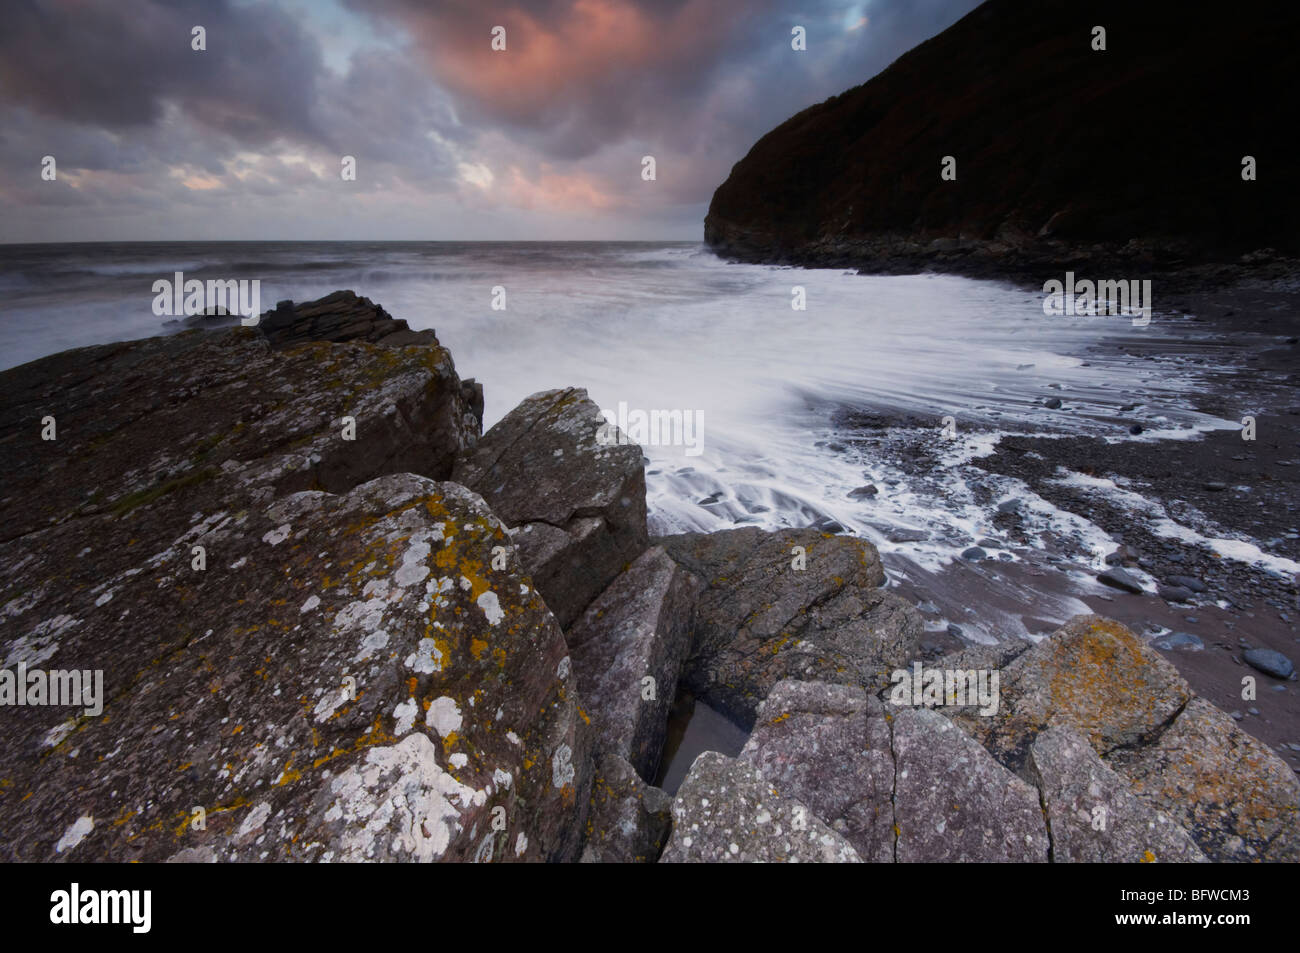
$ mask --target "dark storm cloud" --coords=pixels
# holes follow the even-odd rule
[[[277,230],[273,237],[387,235],[398,209],[412,222],[412,237],[479,235],[485,221],[506,235],[581,237],[588,235],[694,237],[713,191],[759,136],[801,109],[858,84],[977,5],[975,0],[811,0],[797,6],[772,0],[293,0],[236,4],[227,0],[18,0],[5,5],[0,35],[0,239],[75,237],[90,216],[111,236],[111,222],[150,223],[146,237],[188,237],[200,214],[205,237]],[[43,154],[58,156],[59,183],[42,182],[37,167]],[[359,177],[343,187],[338,172],[341,155],[357,156]],[[656,155],[659,179],[648,188],[640,179],[640,157]],[[807,28],[807,52],[790,50],[791,27]],[[490,50],[491,29],[507,27],[507,53]],[[207,28],[206,52],[190,49],[194,24]]]
[[[174,102],[205,125],[245,142],[256,143],[287,135],[321,139],[323,133],[311,123],[321,51],[292,18],[270,7],[239,7],[223,0],[52,2],[18,0],[5,6],[0,34],[0,93],[9,104],[26,106],[38,114],[124,132],[160,121],[166,102]],[[206,52],[191,49],[191,29],[198,24],[206,29]]]
[[[399,21],[415,38],[430,74],[454,96],[463,118],[523,135],[545,154],[560,159],[584,158],[621,139],[656,140],[678,149],[717,148],[737,159],[757,137],[796,111],[868,79],[902,53],[976,7],[977,0],[899,0],[885,3],[816,1],[800,8],[773,0],[513,0],[488,5],[476,0],[347,0],[352,8]],[[491,29],[499,24],[507,29],[507,52],[494,52],[490,45]],[[807,52],[791,50],[791,29],[798,24],[807,30]]]

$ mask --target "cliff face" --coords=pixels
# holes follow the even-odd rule
[[[1300,164],[1294,149],[1293,83],[1297,72],[1300,5],[1246,2],[1209,19],[1169,0],[1135,3],[1088,0],[990,0],[947,30],[912,50],[872,80],[797,114],[758,141],[715,194],[705,221],[705,242],[721,253],[748,260],[889,265],[967,255],[1010,262],[1117,253],[1128,259],[1209,259],[1265,246],[1294,251],[1300,242],[1295,183]],[[1242,181],[1242,159],[1249,154],[1257,160],[1257,181]],[[956,159],[955,182],[940,176],[944,156]],[[1106,50],[1093,50],[1093,27],[1105,27]]]

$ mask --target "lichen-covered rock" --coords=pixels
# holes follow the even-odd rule
[[[768,532],[748,527],[709,534],[685,534],[657,539],[678,563],[700,576],[707,586],[697,606],[694,647],[685,674],[686,685],[697,695],[744,726],[752,725],[758,705],[779,680],[790,678],[883,687],[893,669],[906,665],[918,652],[923,624],[915,608],[897,596],[879,588],[885,577],[875,548],[864,540],[805,529]]]
[[[648,863],[657,861],[667,839],[671,824],[671,797],[663,791],[644,782],[629,763],[616,755],[605,753],[596,756],[591,789],[591,809],[588,822],[586,843],[581,858],[583,863]]]
[[[987,717],[970,708],[940,708],[1012,770],[1021,771],[1027,758],[1029,746],[1037,734],[1049,727],[1066,727],[1087,739],[1101,757],[1119,747],[1137,744],[1169,722],[1187,702],[1192,694],[1176,669],[1121,624],[1095,616],[1078,616],[1050,636],[1008,662],[1000,671],[1000,702],[995,716]]]
[[[1276,754],[1237,727],[1230,717],[1194,694],[1173,666],[1120,624],[1094,615],[1076,617],[1051,636],[1007,663],[1000,673],[1000,705],[994,717],[982,717],[970,709],[937,708],[983,744],[1000,762],[1027,778],[1033,776],[1028,754],[1036,739],[1051,728],[1067,729],[1087,741],[1103,762],[1130,783],[1132,793],[1176,822],[1210,861],[1300,860],[1300,782]]]
[[[479,492],[510,529],[525,566],[560,624],[567,629],[592,600],[647,547],[645,479],[640,446],[602,442],[609,432],[604,416],[582,388],[565,388],[531,395],[489,430],[456,465],[453,479]]]
[[[1037,791],[996,762],[978,743],[937,712],[925,708],[891,710],[896,779],[894,796],[898,862],[1047,862],[1049,842]]]
[[[592,721],[595,746],[628,760],[643,778],[653,778],[664,744],[669,710],[675,696],[679,673],[690,648],[692,611],[700,588],[697,578],[676,565],[659,546],[646,551],[608,586],[566,633],[581,696]]]
[[[1166,814],[1135,796],[1128,782],[1103,763],[1086,740],[1068,729],[1054,728],[1040,733],[1031,746],[1029,769],[1041,795],[1051,839],[1053,862],[1112,862],[1116,863],[1161,862],[1204,862],[1206,858],[1188,834]]]
[[[0,821],[10,859],[137,860],[459,860],[572,859],[577,853],[590,776],[589,739],[561,632],[527,577],[516,568],[494,569],[493,550],[510,544],[504,528],[478,496],[461,486],[401,473],[370,481],[342,495],[306,490],[238,510],[193,513],[189,529],[169,539],[141,538],[115,552],[116,570],[94,586],[54,588],[27,611],[7,612],[0,635],[7,667],[22,661],[51,668],[103,670],[105,702],[98,717],[54,706],[6,709],[7,743],[0,752]],[[207,569],[192,569],[190,544],[206,546]]]
[[[86,545],[61,553],[31,539],[25,551],[59,556],[52,573],[79,572],[88,554],[100,579],[113,573],[129,540],[174,539],[190,514],[262,502],[294,490],[315,489],[338,493],[383,473],[405,471],[446,480],[456,455],[474,444],[479,429],[448,351],[436,345],[404,346],[308,343],[275,353],[257,328],[240,328],[213,333],[199,331],[64,352],[0,373],[0,403],[8,409],[0,426],[7,478],[0,494],[0,541],[71,524],[78,538],[91,521],[99,528],[109,519],[118,529],[108,553],[91,541],[92,553],[77,555]],[[48,422],[54,439],[42,439]],[[0,606],[13,598],[0,591]],[[0,571],[14,566],[0,560]]]
[[[851,843],[864,862],[893,862],[895,835],[893,807],[894,765],[884,707],[879,699],[856,686],[786,680],[778,683],[760,706],[754,730],[738,758],[752,763],[763,777],[781,791],[800,800]]]
[[[1181,824],[1211,860],[1223,862],[1259,861],[1300,862],[1300,782],[1284,761],[1255,738],[1238,728],[1230,717],[1202,698],[1193,698],[1153,742],[1136,748],[1118,750],[1105,760],[1131,782],[1133,792]]]
[[[822,822],[800,800],[784,796],[750,764],[707,751],[696,759],[672,804],[673,829],[660,862],[861,862],[855,850],[846,839]]]

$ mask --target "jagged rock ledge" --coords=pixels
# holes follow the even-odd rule
[[[1278,758],[1188,688],[1175,671],[1122,626],[1095,617],[1079,618],[1042,643],[970,648],[936,664],[1001,674],[997,712],[893,705],[890,673],[920,659],[917,610],[886,589],[878,555],[868,542],[807,529],[648,538],[641,451],[596,440],[606,421],[581,389],[536,393],[482,435],[482,389],[462,379],[432,331],[414,332],[366,299],[339,292],[305,305],[282,304],[257,327],[189,333],[64,352],[0,374],[9,479],[0,502],[0,645],[5,669],[103,671],[102,711],[34,704],[0,706],[9,742],[0,752],[0,855],[11,860],[865,861],[1300,860],[1300,783]],[[752,731],[739,756],[701,755],[674,798],[653,786],[670,706],[685,688]]]

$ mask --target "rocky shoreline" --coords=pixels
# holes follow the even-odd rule
[[[606,420],[580,388],[535,393],[483,434],[481,387],[462,379],[433,332],[413,332],[369,300],[341,291],[309,304],[282,303],[256,327],[201,331],[64,352],[0,374],[9,480],[0,503],[0,640],[7,670],[103,671],[102,713],[36,703],[0,707],[11,740],[0,756],[0,856],[19,861],[401,860],[406,861],[1300,861],[1300,780],[1281,757],[1242,728],[1126,626],[1094,615],[1076,618],[1044,639],[927,652],[921,612],[886,584],[879,555],[868,541],[811,529],[648,536],[641,448],[598,439]],[[674,702],[689,692],[749,733],[739,755],[701,754],[674,795],[654,787]],[[898,671],[997,674],[996,705],[954,705],[942,692],[899,703]]]

